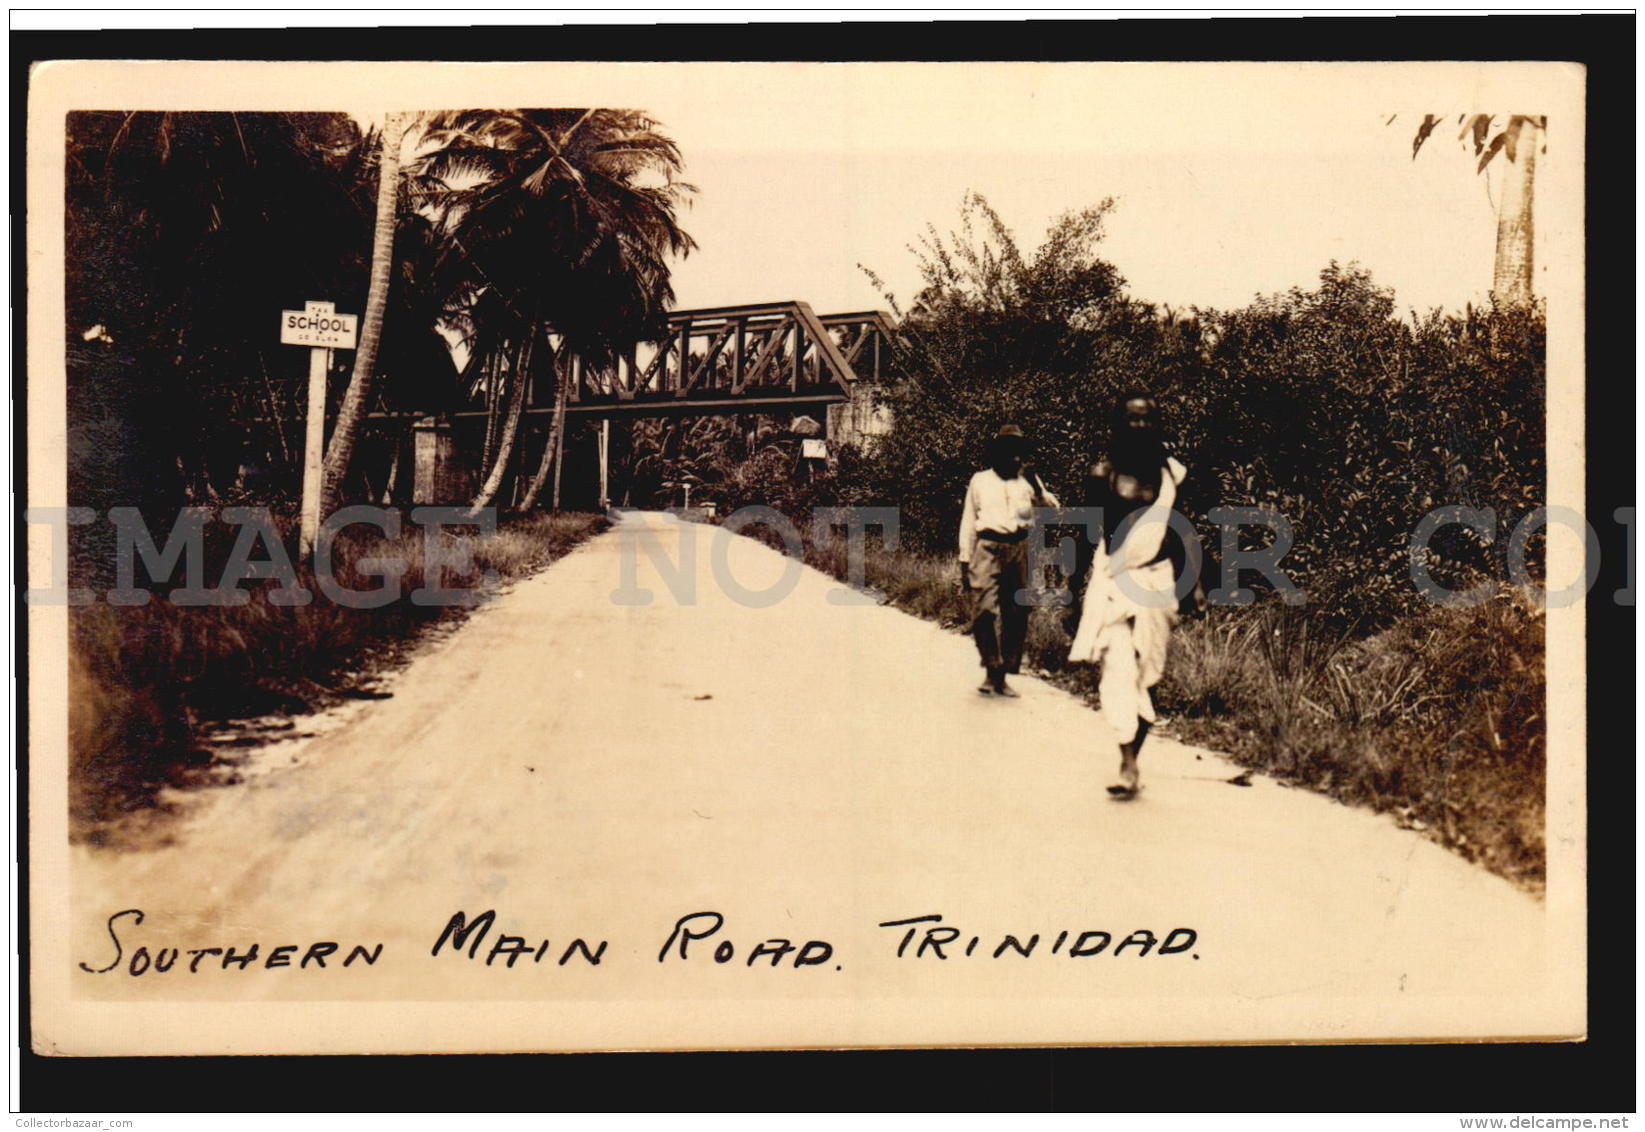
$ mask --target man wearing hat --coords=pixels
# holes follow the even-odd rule
[[[961,585],[972,597],[972,630],[987,677],[977,690],[980,694],[1014,698],[1019,694],[1007,685],[1005,676],[1019,672],[1029,608],[1018,600],[1018,592],[1027,586],[1027,542],[1036,507],[1059,506],[1056,499],[1033,474],[1024,472],[1027,443],[1021,428],[1008,423],[990,440],[985,457],[989,466],[972,475],[963,504],[958,541]]]

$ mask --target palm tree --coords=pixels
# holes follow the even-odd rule
[[[521,499],[520,504],[522,510],[530,510],[535,506],[547,481],[551,467],[558,468],[564,445],[565,406],[572,375],[569,371],[576,363],[572,355],[562,351],[555,355],[555,396],[553,421],[546,437],[542,455]],[[555,475],[552,505],[558,511],[560,475]]]
[[[501,388],[493,393],[506,406],[489,457],[489,471],[472,507],[489,506],[504,482],[517,440],[528,380],[538,373],[554,375],[556,411],[542,457],[521,504],[535,506],[565,429],[565,390],[574,357],[586,365],[608,365],[630,344],[662,329],[673,295],[669,280],[669,256],[687,254],[695,244],[677,223],[677,210],[694,189],[676,179],[683,166],[678,148],[647,115],[636,111],[602,109],[462,110],[435,117],[427,139],[433,150],[418,163],[419,184],[442,208],[454,240],[465,250],[478,287],[493,294],[507,310],[506,324],[489,335],[489,347],[499,352]],[[557,350],[547,341],[550,331],[559,339]]]
[[[352,458],[361,424],[369,408],[394,260],[395,231],[399,214],[400,152],[411,119],[403,112],[387,113],[380,138],[378,176],[368,292],[350,379],[326,454],[321,505],[322,518],[332,510]]]
[[[1510,115],[1493,136],[1494,115],[1458,115],[1459,141],[1471,137],[1478,173],[1482,173],[1499,153],[1505,154],[1508,165],[1499,210],[1492,293],[1504,305],[1524,306],[1533,301],[1534,259],[1534,175],[1538,154],[1545,149],[1542,138],[1547,122],[1546,116]],[[1426,114],[1413,139],[1412,154],[1413,160],[1443,118],[1439,115]]]
[[[232,490],[246,446],[277,452],[286,442],[279,423],[307,360],[280,344],[270,328],[277,312],[320,296],[350,302],[346,285],[364,259],[348,164],[361,136],[351,119],[341,114],[89,111],[70,114],[67,125],[67,331],[74,342],[91,326],[102,327],[98,380],[83,384],[71,370],[69,394],[77,406],[72,420],[106,419],[142,451],[143,474],[102,477],[102,488],[129,495],[164,469],[182,471],[172,496],[203,502]],[[120,503],[120,497],[97,495],[99,507]]]

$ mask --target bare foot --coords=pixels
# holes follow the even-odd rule
[[[1107,786],[1108,793],[1118,799],[1130,799],[1140,792],[1140,776],[1134,758],[1124,758],[1119,773],[1120,782]]]

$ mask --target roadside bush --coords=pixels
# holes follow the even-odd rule
[[[1157,702],[1182,737],[1216,747],[1257,770],[1384,812],[1528,888],[1539,889],[1544,877],[1543,819],[1546,764],[1542,613],[1522,591],[1504,585],[1491,600],[1475,608],[1429,607],[1370,637],[1350,640],[1320,631],[1307,612],[1273,602],[1244,609],[1214,610],[1207,619],[1178,627]]]
[[[1484,577],[1502,577],[1508,534],[1544,495],[1542,322],[1539,315],[1495,310],[1455,318],[1433,313],[1410,324],[1396,320],[1393,293],[1376,287],[1365,272],[1332,264],[1321,274],[1319,289],[1259,301],[1240,312],[1203,314],[1203,379],[1172,395],[1183,452],[1202,469],[1187,494],[1204,504],[1273,508],[1289,519],[1296,541],[1281,565],[1339,627],[1374,630],[1425,603],[1409,575],[1411,537],[1424,515],[1447,503],[1494,509],[1499,517],[1496,539],[1482,541],[1468,528],[1453,524],[1436,532],[1426,562],[1437,583],[1463,589]]]
[[[1036,468],[1065,503],[1072,503],[1086,464],[1103,449],[1105,416],[1119,394],[1140,384],[1159,396],[1169,436],[1189,470],[1178,508],[1199,525],[1212,564],[1219,557],[1221,533],[1206,517],[1216,505],[1273,509],[1289,520],[1295,541],[1280,564],[1337,632],[1373,633],[1423,601],[1410,577],[1411,535],[1424,515],[1447,503],[1493,509],[1499,520],[1490,540],[1454,523],[1437,531],[1425,561],[1435,581],[1452,589],[1503,576],[1507,537],[1545,495],[1543,318],[1537,311],[1491,309],[1398,318],[1395,297],[1355,265],[1328,264],[1316,287],[1258,299],[1238,311],[1165,312],[1126,297],[1123,279],[1096,254],[1113,202],[1063,216],[1033,255],[1025,255],[983,198],[972,195],[962,210],[960,230],[943,238],[931,229],[916,250],[924,286],[903,318],[897,355],[904,375],[887,393],[894,425],[840,488],[853,502],[900,506],[907,545],[939,553],[951,545],[966,481],[979,464],[986,438],[1007,420],[1021,425],[1034,443]],[[1272,537],[1260,526],[1239,530],[1237,546],[1254,550]],[[1531,575],[1540,574],[1540,537],[1532,541]]]
[[[917,250],[924,286],[905,313],[890,294],[885,297],[901,319],[897,359],[905,377],[885,390],[893,421],[891,434],[877,440],[850,482],[858,502],[896,505],[901,509],[904,537],[912,547],[934,552],[951,546],[967,479],[979,464],[985,442],[1004,422],[1018,423],[1033,440],[1036,467],[1053,489],[1065,494],[1100,443],[1102,424],[1114,399],[1185,345],[1180,326],[1125,296],[1123,278],[1094,252],[1113,207],[1112,200],[1062,216],[1035,253],[1026,256],[984,198],[973,193],[963,205],[960,230],[945,237],[930,229]]]

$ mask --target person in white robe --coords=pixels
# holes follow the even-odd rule
[[[1157,424],[1157,407],[1152,397],[1136,393],[1123,399],[1117,409],[1110,456],[1090,467],[1086,502],[1103,510],[1103,533],[1089,545],[1090,566],[1075,571],[1084,584],[1069,655],[1070,662],[1099,664],[1099,711],[1121,752],[1119,780],[1107,789],[1118,798],[1134,797],[1141,787],[1137,756],[1156,716],[1151,691],[1163,676],[1171,630],[1179,618],[1178,581],[1184,570],[1184,543],[1168,522],[1188,469],[1165,452]]]

